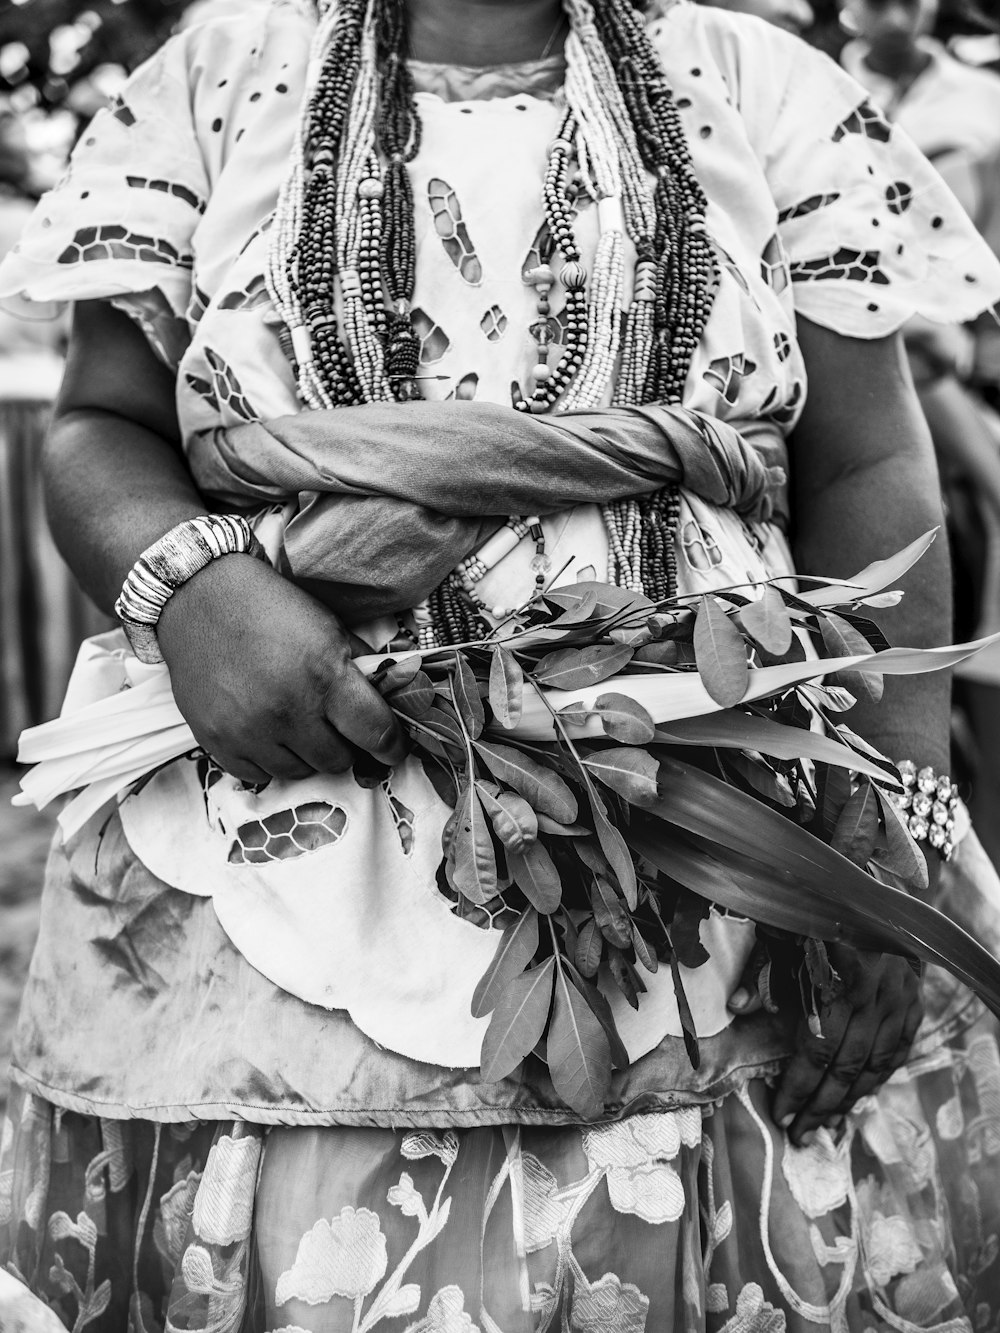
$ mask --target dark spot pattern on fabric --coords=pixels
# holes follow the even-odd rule
[[[711,243],[716,252],[720,267],[729,273],[745,295],[751,296],[749,284],[746,277],[736,262],[715,238],[711,238]]]
[[[410,856],[413,850],[415,833],[415,819],[414,812],[405,805],[393,792],[391,786],[391,779],[387,779],[380,786],[388,805],[404,855]]]
[[[694,570],[707,572],[721,564],[723,559],[723,553],[712,533],[694,518],[690,518],[681,525],[681,552],[689,567]]]
[[[265,279],[263,275],[256,275],[243,289],[227,292],[218,303],[218,309],[223,310],[239,310],[244,311],[256,309],[266,305],[270,299],[268,293]]]
[[[508,318],[499,305],[494,304],[484,313],[480,320],[480,326],[487,339],[491,342],[498,342],[506,330],[508,323]]]
[[[217,133],[222,130],[223,123],[222,118],[218,117],[212,121],[211,128],[213,132]]]
[[[912,203],[914,198],[913,187],[906,181],[894,181],[887,186],[885,192],[886,201],[890,212],[897,216],[905,213]]]
[[[773,340],[778,360],[783,363],[791,356],[792,346],[789,336],[784,331],[778,331],[773,336]]]
[[[739,395],[740,381],[756,371],[757,365],[742,352],[734,355],[716,358],[711,361],[707,370],[703,373],[703,377],[730,405],[735,404]]]
[[[849,134],[857,134],[876,141],[886,143],[890,140],[892,133],[892,126],[870,100],[865,99],[842,121],[834,128],[833,141],[838,142]]]
[[[119,259],[163,264],[188,269],[193,268],[193,256],[189,253],[181,253],[166,239],[131,232],[123,226],[116,224],[81,228],[74,235],[72,243],[59,255],[57,263],[64,264]]]
[[[446,400],[471,401],[475,399],[479,378],[477,372],[463,375],[453,390],[446,395]]]
[[[196,325],[206,313],[210,298],[199,286],[194,284],[185,314],[189,324]]]
[[[433,364],[442,358],[450,346],[450,339],[443,329],[421,308],[414,308],[411,313],[411,317],[414,329],[421,343],[420,360],[422,364]]]
[[[779,226],[793,219],[811,214],[821,208],[831,205],[841,197],[840,192],[830,192],[822,194],[813,195],[781,211],[778,217]]]
[[[765,283],[778,295],[785,291],[789,284],[790,278],[789,260],[777,232],[768,240],[761,257],[761,274]]]
[[[229,407],[231,411],[244,420],[250,422],[259,420],[258,414],[254,411],[236,374],[219,353],[207,345],[204,350],[206,359],[212,372],[214,390],[219,403]]]
[[[136,116],[129,106],[120,97],[116,97],[112,102],[110,108],[112,116],[127,127],[133,126],[136,122]]]
[[[478,285],[482,279],[482,266],[476,254],[467,228],[463,220],[460,202],[454,189],[442,179],[432,178],[428,183],[428,197],[437,233],[448,256],[464,280],[471,285]]]
[[[791,265],[792,280],[796,282],[834,280],[846,280],[873,283],[879,285],[888,285],[890,280],[880,266],[880,255],[878,251],[860,251],[844,247],[831,255],[796,262]]]
[[[347,815],[343,808],[319,800],[276,812],[260,820],[250,821],[238,827],[228,855],[229,864],[264,864],[296,858],[332,845],[341,840],[347,825]]]
[[[185,185],[163,179],[128,175],[125,180],[129,187],[135,189],[143,189],[166,194],[182,200],[201,214],[206,210],[206,202],[200,198],[197,194]]]
[[[527,282],[530,271],[540,265],[543,261],[543,256],[551,253],[551,241],[547,222],[543,222],[536,234],[533,242],[521,266],[522,280]]]

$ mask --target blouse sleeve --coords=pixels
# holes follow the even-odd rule
[[[875,338],[896,331],[914,312],[941,322],[968,321],[1000,302],[1000,265],[940,177],[901,128],[890,124],[869,99],[866,91],[825,55],[767,24],[744,18],[737,42],[730,37],[724,57],[741,65],[732,75],[751,142],[761,160],[778,213],[778,232],[790,265],[796,310],[813,321],[850,337]]]
[[[17,245],[0,267],[0,303],[15,314],[22,301],[34,304],[104,298],[123,308],[141,325],[160,357],[175,368],[189,340],[187,313],[192,291],[193,239],[208,196],[208,174],[194,123],[190,65],[191,33],[173,39],[134,73],[111,106],[99,112],[80,140],[60,183],[39,202]]]

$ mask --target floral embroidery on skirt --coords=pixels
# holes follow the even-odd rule
[[[97,1119],[60,1111],[37,1097],[16,1091],[0,1157],[0,1261],[77,1333],[236,1333],[657,1333],[672,1328],[730,1333],[972,1329],[984,1333],[1000,1328],[1000,1054],[990,1019],[969,1030],[958,1051],[942,1047],[857,1105],[838,1139],[823,1130],[809,1148],[796,1149],[769,1119],[767,1087],[755,1080],[714,1106],[637,1116],[595,1127],[510,1127],[408,1132],[340,1127],[266,1129],[244,1123],[167,1125]]]

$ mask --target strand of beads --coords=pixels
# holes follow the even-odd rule
[[[265,277],[274,307],[289,331],[295,363],[299,393],[304,403],[314,408],[334,406],[336,397],[328,392],[314,356],[313,345],[303,304],[303,294],[309,289],[298,273],[301,240],[304,236],[305,181],[308,171],[314,170],[316,153],[322,151],[324,164],[332,168],[337,124],[345,119],[359,58],[358,41],[364,10],[363,0],[340,4],[327,3],[321,7],[320,17],[310,48],[306,85],[298,132],[293,138],[289,168],[280,190],[270,234]],[[328,123],[331,133],[326,141],[317,144],[312,122]],[[330,53],[337,53],[336,66],[323,59]]]
[[[421,346],[412,322],[411,312],[414,287],[416,250],[413,193],[406,164],[415,158],[421,143],[421,124],[415,108],[413,80],[403,55],[405,44],[405,6],[392,0],[379,8],[378,38],[382,76],[376,135],[388,159],[384,180],[383,229],[381,240],[381,262],[383,281],[391,304],[385,331],[385,369],[395,397],[403,401],[419,397],[419,387],[416,378]]]
[[[623,500],[604,506],[602,511],[609,540],[608,571],[608,581],[623,586],[630,591],[642,593],[644,589],[642,573],[641,531],[639,510],[635,500]]]
[[[575,375],[583,361],[587,343],[586,273],[573,230],[573,213],[568,194],[570,159],[573,153],[574,122],[572,113],[566,112],[556,138],[551,145],[543,185],[543,203],[551,244],[565,259],[559,275],[565,289],[566,303],[565,315],[566,331],[563,356],[555,371],[548,365],[549,349],[555,338],[554,326],[549,317],[552,271],[549,266],[541,266],[525,276],[529,283],[537,281],[536,293],[540,318],[531,328],[538,354],[533,372],[534,386],[531,396],[515,403],[519,410],[541,413],[549,410]]]
[[[643,588],[646,596],[657,603],[677,595],[677,563],[675,547],[680,515],[680,494],[677,485],[671,485],[636,501],[639,514],[640,554]]]

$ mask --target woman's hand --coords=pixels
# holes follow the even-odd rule
[[[773,1116],[799,1147],[808,1143],[819,1126],[836,1126],[859,1099],[876,1091],[906,1060],[923,1013],[919,977],[909,961],[895,955],[860,951],[841,944],[826,944],[828,955],[841,980],[837,996],[819,1010],[818,1020],[803,1018],[799,1027],[796,1052],[782,1073],[774,1098]],[[729,1003],[739,1013],[748,1013],[758,1004],[748,999],[743,1004],[733,1003],[747,993],[744,984]]]
[[[404,735],[387,704],[352,663],[352,638],[330,611],[262,562],[246,556],[227,556],[213,562],[180,588],[164,609],[157,636],[170,672],[176,702],[199,743],[229,774],[256,783],[271,777],[302,778],[314,772],[335,773],[351,767],[357,746],[391,767],[405,754]]]

